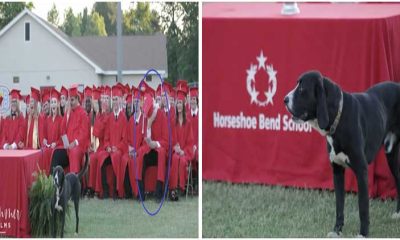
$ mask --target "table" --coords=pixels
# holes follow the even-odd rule
[[[30,237],[30,231],[28,197],[28,192],[34,179],[32,174],[37,168],[38,161],[41,156],[41,151],[37,150],[0,150],[0,230],[0,236],[2,235],[14,237]]]
[[[203,75],[202,79],[203,83],[203,179],[208,180],[218,180],[239,183],[254,183],[322,189],[333,189],[332,171],[329,163],[325,139],[307,125],[297,125],[292,122],[283,102],[284,96],[295,87],[298,76],[305,71],[316,69],[340,85],[347,92],[364,91],[373,84],[386,80],[400,81],[400,3],[298,3],[301,13],[293,16],[284,16],[280,14],[282,3],[208,3],[203,6]],[[396,193],[393,180],[382,150],[376,160],[369,168],[369,196],[374,197],[395,197]],[[357,191],[356,181],[353,172],[346,170],[346,191]]]

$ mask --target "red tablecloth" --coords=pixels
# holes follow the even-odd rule
[[[34,179],[33,178],[32,174],[37,168],[37,162],[41,156],[41,152],[37,150],[22,150],[18,151],[10,150],[0,150],[0,236],[25,237],[30,237],[29,209],[28,202],[28,191]]]
[[[328,3],[298,3],[301,14],[293,16],[284,16],[279,13],[283,4],[271,3],[207,3],[203,8],[203,179],[256,183],[313,188],[333,189],[332,172],[328,158],[325,139],[307,125],[295,126],[284,106],[283,101],[284,96],[295,87],[298,76],[305,71],[317,69],[336,82],[346,91],[363,91],[375,83],[386,80],[400,81],[400,4]],[[376,160],[369,168],[370,196],[392,197],[396,195],[394,183],[382,150]],[[346,173],[346,190],[356,190],[356,182],[353,174],[349,169]]]

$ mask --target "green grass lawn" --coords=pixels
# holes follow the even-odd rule
[[[313,237],[325,237],[333,228],[335,221],[335,197],[333,192],[328,191],[308,190],[260,185],[238,184],[220,183],[203,181],[202,212],[202,223],[203,237]],[[396,202],[392,200],[382,201],[378,199],[370,200],[370,237],[400,237],[400,219],[394,220],[390,217],[395,210]],[[359,230],[358,203],[356,194],[347,194],[345,201],[345,223],[343,231],[343,237],[353,237],[357,235]]]
[[[146,214],[139,201],[133,200],[118,200],[114,201],[111,199],[104,200],[83,198],[80,203],[80,217],[79,232],[78,236],[75,236],[75,213],[72,203],[69,220],[67,217],[64,237],[77,237],[84,238],[88,237],[95,238],[101,238],[105,237],[112,238],[119,238],[123,237],[136,238],[152,238],[171,237],[198,238],[198,197],[188,197],[187,201],[184,196],[177,202],[166,201],[158,214],[153,217]],[[154,200],[150,199],[145,202],[147,208],[151,211],[155,211],[159,205]]]

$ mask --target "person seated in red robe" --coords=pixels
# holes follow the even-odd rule
[[[168,97],[170,96],[171,94],[171,90],[172,88],[170,84],[166,82],[165,81],[163,85],[163,89],[161,88],[161,84],[159,85],[156,91],[156,95],[160,96],[160,108],[164,113],[168,120],[168,116],[170,117],[170,121],[171,123],[174,122],[175,118],[175,109],[174,107],[170,107],[172,106],[170,101]],[[168,98],[168,102],[167,99],[167,97]]]
[[[61,138],[62,132],[61,123],[62,125],[62,118],[60,110],[60,94],[57,90],[53,89],[50,94],[50,114],[48,118],[46,118],[46,124],[44,125],[45,131],[44,129],[43,148],[43,159],[42,164],[40,164],[47,174],[50,174],[51,157],[56,149],[62,148],[63,146]],[[39,164],[41,161],[39,158]]]
[[[38,123],[39,129],[39,141],[41,146],[44,146],[43,143],[45,133],[46,129],[46,125],[45,127],[48,118],[50,114],[50,97],[51,99],[50,92],[53,90],[44,90],[42,94],[42,107],[41,111],[39,115],[39,125]]]
[[[104,88],[100,88],[93,91],[93,103],[94,121],[92,137],[92,142],[91,147],[92,151],[90,154],[89,182],[88,184],[89,190],[89,197],[94,197],[95,192],[99,195],[103,194],[102,193],[101,179],[97,177],[98,167],[98,156],[101,151],[104,150],[104,143],[106,127],[111,110],[110,105],[109,99],[111,94],[110,90],[106,91]]]
[[[179,187],[182,192],[184,192],[187,178],[187,168],[188,164],[193,158],[193,146],[194,142],[191,121],[187,118],[185,104],[186,92],[179,90],[177,91],[176,110],[176,119],[174,123],[173,130],[173,153],[170,174],[169,186],[170,192],[170,200],[178,200],[178,175],[179,177]]]
[[[11,103],[11,115],[6,118],[5,122],[5,126],[3,127],[4,139],[3,149],[9,150],[14,149],[23,149],[24,147],[25,136],[24,132],[25,120],[20,110],[19,106],[19,102],[22,98],[19,90],[12,89],[10,93]]]
[[[155,103],[153,97],[155,92],[146,83],[142,83],[142,91],[145,92],[144,97],[144,107],[143,109],[146,125],[144,140],[146,148],[144,151],[143,156],[139,155],[137,159],[138,177],[138,187],[143,200],[144,200],[144,183],[146,168],[150,166],[157,166],[157,171],[156,196],[157,201],[161,201],[163,194],[163,184],[165,180],[166,160],[168,148],[168,129],[167,120],[164,114]]]
[[[106,171],[106,167],[111,164],[113,169],[114,174],[116,178],[114,190],[116,189],[120,198],[123,196],[123,189],[119,188],[124,180],[124,176],[120,170],[121,160],[123,153],[127,151],[127,146],[125,140],[125,133],[127,125],[127,120],[125,114],[123,110],[122,103],[123,89],[119,88],[121,87],[117,85],[112,87],[112,112],[105,127],[106,129],[105,142],[103,151],[98,155],[98,173],[97,177],[101,176],[101,180],[103,189],[103,197],[104,199],[109,197],[109,187],[107,181]],[[113,193],[113,200],[118,196],[115,191]]]
[[[88,148],[89,143],[88,138],[89,133],[88,124],[88,118],[86,113],[80,105],[79,100],[79,96],[78,92],[77,87],[73,87],[69,89],[69,103],[70,109],[67,110],[62,121],[62,138],[64,138],[63,143],[65,149],[54,151],[52,159],[51,170],[58,165],[65,167],[69,165],[70,172],[77,173],[79,172],[83,163],[83,157]]]
[[[121,171],[125,171],[125,177],[124,186],[126,198],[129,198],[133,195],[139,199],[136,178],[137,174],[137,170],[135,167],[135,161],[137,162],[138,155],[142,156],[144,151],[147,148],[144,144],[144,137],[145,125],[143,114],[143,101],[139,99],[138,94],[138,90],[135,88],[133,88],[133,96],[128,97],[127,105],[128,103],[129,105],[131,100],[133,106],[134,114],[130,117],[126,133],[126,139],[128,147],[128,151],[123,156],[121,164]]]
[[[187,114],[192,124],[193,133],[194,141],[193,152],[194,156],[193,167],[194,172],[197,173],[197,177],[198,175],[198,148],[199,144],[198,133],[199,111],[198,102],[198,87],[193,87],[189,89],[190,107],[190,112]]]
[[[29,100],[25,103],[29,106],[26,107],[29,108],[28,115],[26,116],[25,127],[25,144],[24,148],[27,149],[39,149],[41,145],[39,138],[39,121],[38,102],[40,98],[40,91],[32,87],[31,88],[31,94]],[[41,168],[44,167],[39,164]]]

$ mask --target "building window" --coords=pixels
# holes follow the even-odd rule
[[[25,24],[25,41],[30,41],[30,24],[31,23],[27,22]]]
[[[147,82],[151,82],[152,80],[152,74],[151,76],[150,74],[146,76],[146,80]]]
[[[14,76],[13,79],[13,83],[15,84],[19,83],[19,77],[18,76]]]

